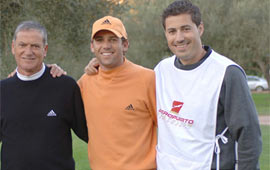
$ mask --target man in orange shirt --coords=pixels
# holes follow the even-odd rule
[[[87,121],[89,137],[88,150],[90,165],[93,170],[132,170],[152,170],[156,169],[155,156],[155,149],[157,137],[156,132],[157,127],[156,125],[155,86],[155,78],[154,71],[135,64],[129,61],[125,56],[129,46],[126,30],[122,22],[116,17],[106,16],[96,21],[93,25],[91,39],[91,50],[95,55],[100,65],[98,73],[94,75],[90,75],[84,74],[78,81],[81,91],[84,104]]]

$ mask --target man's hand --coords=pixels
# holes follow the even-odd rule
[[[68,73],[65,71],[60,67],[56,64],[47,64],[47,66],[51,68],[51,72],[50,70],[51,75],[55,78],[55,77],[59,77],[63,75],[65,75]],[[16,72],[16,68],[15,70],[11,72],[8,76],[8,78],[13,77],[15,74]]]
[[[47,64],[47,66],[51,68],[50,73],[52,76],[52,77],[56,78],[54,77],[59,77],[63,75],[66,75],[68,73],[65,71],[60,67],[56,64]]]
[[[11,72],[8,76],[8,78],[13,77],[15,75],[16,71],[16,68],[15,70]]]
[[[97,74],[98,72],[99,63],[97,59],[96,58],[92,58],[88,64],[85,68],[84,70],[86,74],[91,75]]]

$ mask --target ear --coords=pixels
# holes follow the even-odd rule
[[[122,43],[124,55],[128,50],[129,46],[129,44],[128,40],[122,40]]]
[[[44,57],[46,57],[48,49],[48,45],[45,45],[44,50]]]
[[[198,29],[200,36],[202,36],[204,31],[204,25],[202,21],[198,27]]]
[[[14,50],[15,46],[15,41],[13,39],[12,43],[12,47],[11,50],[13,55],[15,56],[15,48]]]
[[[94,48],[93,39],[90,44],[90,49],[93,54],[94,52]]]

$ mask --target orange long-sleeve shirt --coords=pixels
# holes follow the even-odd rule
[[[156,134],[157,126],[156,120],[155,93],[155,78],[154,71],[134,64],[126,59],[124,64],[110,71],[105,71],[99,68],[99,73],[91,76],[84,74],[78,82],[80,87],[84,104],[89,134],[88,153],[91,168],[94,170],[151,170],[156,169],[155,156],[155,149],[157,138]]]

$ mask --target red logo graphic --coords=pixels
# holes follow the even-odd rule
[[[184,103],[182,102],[177,101],[173,101],[171,112],[175,114],[178,114]]]

